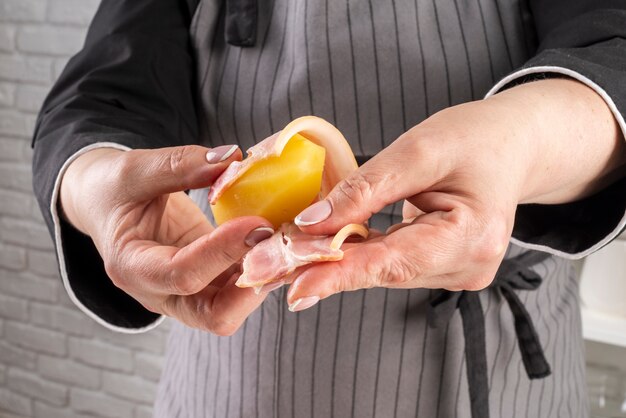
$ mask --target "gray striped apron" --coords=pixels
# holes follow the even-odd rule
[[[231,1],[202,0],[191,26],[192,45],[196,55],[198,100],[201,110],[201,142],[209,146],[238,142],[244,150],[276,131],[298,116],[312,114],[328,119],[342,131],[358,156],[374,155],[403,132],[444,107],[480,98],[500,77],[522,64],[536,45],[528,11],[516,0],[395,0],[261,0],[250,24],[250,12]],[[273,292],[233,337],[219,337],[177,324],[172,329],[155,408],[155,417],[471,417],[474,389],[468,383],[468,361],[463,321],[457,307],[467,303],[433,290],[372,289],[336,295],[301,313],[289,313],[285,303],[286,288]],[[544,282],[537,288],[510,289],[526,308],[553,373],[542,379],[529,379],[516,336],[516,325],[507,296],[496,286],[474,294],[484,319],[487,409],[491,417],[587,417],[584,368],[577,282],[569,262],[550,256],[531,268]],[[371,225],[381,229],[400,221],[400,203],[374,216]],[[210,218],[204,189],[190,194]],[[526,250],[510,245],[506,258],[523,257]],[[251,23],[257,36],[249,39]]]

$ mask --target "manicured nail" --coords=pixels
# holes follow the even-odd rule
[[[304,310],[309,308],[313,306],[319,302],[320,298],[316,296],[312,296],[310,297],[306,297],[298,299],[288,307],[289,311],[296,312]]]
[[[299,214],[295,219],[295,224],[299,226],[307,226],[316,224],[323,221],[329,217],[332,212],[332,208],[330,202],[326,200],[322,200],[310,206]]]
[[[206,158],[209,163],[214,164],[224,161],[230,157],[239,147],[236,145],[225,145],[214,148],[207,152]]]
[[[280,288],[281,287],[285,284],[284,280],[279,280],[279,281],[263,285],[261,289],[262,292],[270,292]]]
[[[256,246],[260,242],[270,237],[274,234],[274,230],[269,227],[260,227],[251,231],[246,237],[244,241],[247,246],[252,247]]]
[[[257,296],[263,292],[267,292],[268,293],[281,287],[285,284],[285,280],[279,280],[279,281],[263,285],[254,287],[254,292]]]

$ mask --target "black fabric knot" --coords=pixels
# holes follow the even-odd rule
[[[462,320],[465,343],[466,363],[472,418],[489,418],[489,404],[488,400],[489,386],[487,368],[485,333],[485,320],[478,292],[468,291],[455,292],[440,290],[431,301],[428,313],[428,322],[431,327],[442,327],[448,322],[458,307]],[[527,374],[531,379],[542,378],[550,375],[551,371],[546,359],[530,315],[514,290],[537,290],[543,279],[529,268],[549,258],[549,254],[536,251],[529,251],[502,262],[490,287],[499,290],[506,300],[513,315],[518,344]]]
[[[254,46],[256,41],[258,10],[258,0],[226,0],[225,25],[225,38],[228,43],[234,46],[247,47]]]

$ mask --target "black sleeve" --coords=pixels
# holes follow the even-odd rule
[[[45,101],[39,115],[34,136],[33,182],[35,194],[55,243],[62,277],[67,291],[77,306],[99,322],[117,330],[133,332],[151,326],[160,317],[146,310],[136,301],[114,286],[105,273],[103,263],[90,239],[59,218],[56,207],[59,179],[69,160],[80,151],[105,144],[130,148],[153,148],[194,143],[198,135],[194,88],[194,67],[189,36],[191,19],[197,5],[197,0],[103,0],[90,27],[82,50],[71,59]]]
[[[530,0],[530,8],[533,15],[539,46],[536,54],[523,67],[504,79],[493,89],[497,90],[539,78],[558,76],[572,77],[590,86],[607,102],[625,136],[626,126],[623,119],[626,114],[626,0],[588,0],[582,1],[560,0]],[[573,203],[557,205],[519,205],[513,235],[519,244],[573,258],[583,257],[607,244],[623,230],[626,222],[626,179],[622,178],[595,195]]]

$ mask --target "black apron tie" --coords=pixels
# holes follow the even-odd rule
[[[431,327],[442,327],[449,321],[457,308],[459,308],[463,326],[468,383],[470,395],[471,414],[473,418],[489,418],[489,405],[488,401],[489,387],[487,371],[485,328],[485,320],[478,292],[469,291],[453,292],[441,289],[431,301],[428,313],[428,322]],[[536,290],[542,282],[541,276],[529,268],[548,258],[550,254],[534,251],[529,251],[511,259],[503,260],[490,287],[498,289],[506,300],[514,318],[515,328],[518,344],[527,374],[531,379],[542,378],[551,374],[550,367],[546,359],[530,315],[514,290]]]
[[[225,36],[226,42],[234,46],[247,47],[255,46],[257,31],[258,5],[258,0],[226,0],[225,25]]]

